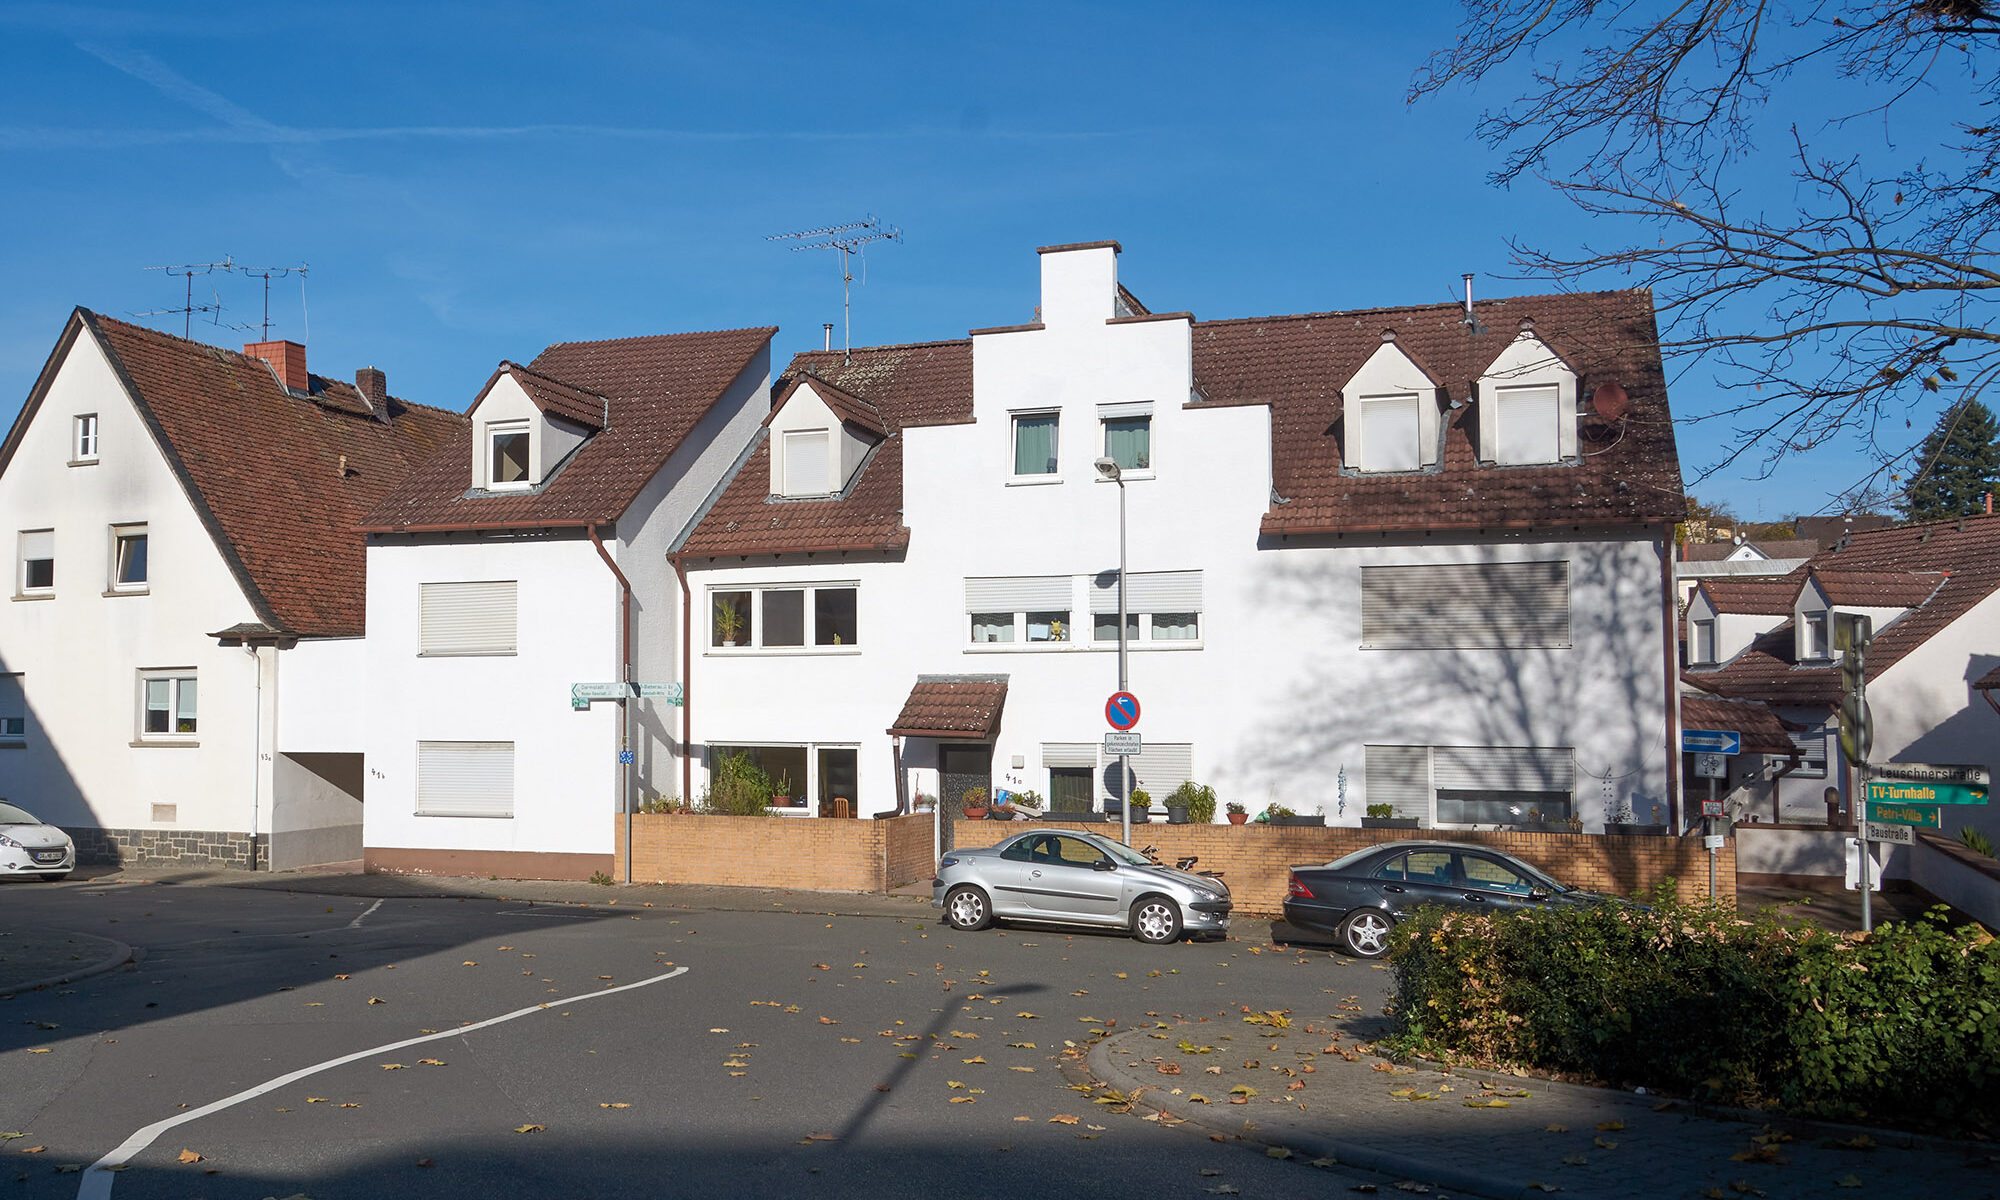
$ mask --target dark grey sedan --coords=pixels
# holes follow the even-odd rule
[[[1220,879],[1160,865],[1116,841],[1095,834],[1066,830],[1036,830],[1009,836],[993,846],[949,851],[942,859],[933,882],[933,903],[943,908],[946,921],[958,930],[982,930],[997,918],[1124,929],[1143,942],[1173,942],[1185,933],[1219,937],[1228,930],[1232,903],[1229,889]]]
[[[1565,885],[1518,858],[1487,847],[1447,842],[1395,841],[1369,847],[1322,866],[1293,866],[1283,909],[1285,920],[1296,927],[1333,934],[1346,952],[1362,958],[1377,958],[1387,950],[1389,930],[1420,904],[1438,904],[1467,911],[1490,912],[1606,902],[1607,897]]]

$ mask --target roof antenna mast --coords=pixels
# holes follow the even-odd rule
[[[226,255],[224,261],[195,264],[180,264],[142,268],[149,271],[163,271],[169,276],[181,275],[187,279],[185,300],[183,307],[134,313],[134,317],[147,317],[179,313],[184,316],[184,339],[191,340],[191,317],[194,312],[217,313],[223,308],[218,293],[213,304],[195,305],[192,300],[192,279],[197,275],[204,275],[219,271],[227,272],[236,269],[231,257]]]
[[[872,214],[861,221],[816,229],[769,235],[766,240],[795,240],[792,250],[831,249],[839,251],[843,290],[844,336],[844,359],[851,364],[851,286],[850,255],[862,253],[865,285],[865,244],[876,241],[901,242],[902,232],[898,227],[886,225]]]

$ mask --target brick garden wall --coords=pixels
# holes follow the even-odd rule
[[[929,815],[876,820],[638,814],[633,817],[632,877],[634,881],[766,887],[776,884],[805,889],[877,892],[930,876],[932,825]],[[618,857],[623,861],[623,820],[618,822]]]
[[[1671,876],[1679,895],[1690,900],[1706,896],[1709,858],[1699,839],[1571,833],[1359,829],[1350,827],[1271,826],[1254,824],[1242,826],[1145,824],[1133,827],[1134,847],[1155,846],[1163,863],[1191,854],[1200,857],[1196,869],[1222,870],[1240,912],[1274,915],[1280,911],[1292,864],[1323,864],[1355,850],[1389,840],[1446,840],[1485,845],[1510,853],[1575,886],[1617,894],[1649,891]],[[1022,823],[955,820],[954,845],[964,847],[987,845],[1024,828]],[[1735,844],[1732,839],[1717,855],[1717,897],[1735,901]],[[1041,821],[1042,825],[1079,828],[1118,838],[1120,827],[1109,823],[1071,825],[1058,821]]]

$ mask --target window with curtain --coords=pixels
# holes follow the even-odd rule
[[[1014,463],[1013,474],[1017,476],[1052,476],[1058,474],[1059,415],[1054,412],[1016,414],[1013,419]]]
[[[1150,441],[1150,414],[1134,415],[1108,416],[1103,419],[1104,454],[1113,459],[1122,470],[1151,470]]]
[[[157,671],[141,673],[141,707],[140,740],[187,738],[198,732],[197,707],[197,680],[192,671],[180,672]]]

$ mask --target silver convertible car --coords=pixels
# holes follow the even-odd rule
[[[933,904],[943,908],[946,921],[956,930],[981,930],[997,919],[1124,929],[1145,943],[1168,943],[1186,934],[1219,937],[1227,931],[1232,904],[1230,890],[1220,879],[1163,866],[1111,839],[1080,831],[1037,830],[1009,836],[993,846],[949,851],[942,859],[933,882]]]

